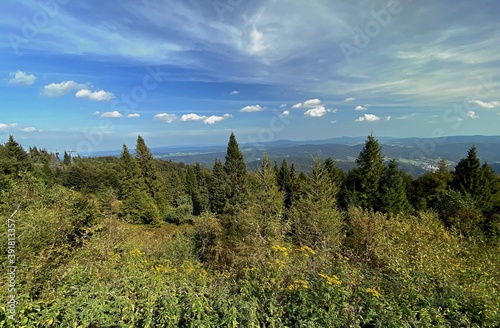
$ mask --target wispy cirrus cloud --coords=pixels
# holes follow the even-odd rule
[[[500,107],[500,101],[496,101],[486,102],[479,100],[471,100],[467,102],[471,104],[475,104],[480,107],[487,109],[493,109],[499,107]]]

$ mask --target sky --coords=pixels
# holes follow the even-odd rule
[[[232,130],[240,144],[256,144],[280,140],[312,140],[365,135],[404,137],[436,137],[456,135],[499,135],[500,111],[500,2],[493,0],[472,1],[388,0],[178,0],[37,0],[1,0],[0,8],[0,142],[5,142],[10,134],[25,147],[34,145],[53,151],[72,150],[83,153],[120,149],[123,143],[133,147],[137,136],[142,135],[149,147],[186,145],[225,144]]]

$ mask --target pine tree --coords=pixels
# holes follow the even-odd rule
[[[226,206],[227,180],[227,178],[222,162],[218,159],[216,159],[213,167],[212,176],[210,181],[209,190],[209,196],[210,210],[214,213],[219,215],[224,213]]]
[[[120,161],[121,175],[119,180],[120,188],[120,197],[122,200],[122,207],[119,215],[127,221],[135,223],[158,224],[160,220],[160,215],[155,203],[147,191],[147,187],[145,184],[135,158],[132,157],[126,145],[123,145]]]
[[[340,188],[344,182],[345,176],[343,170],[335,166],[334,160],[330,157],[329,157],[323,163],[324,167],[328,174],[332,182]]]
[[[166,200],[162,191],[162,185],[158,169],[156,165],[155,160],[152,154],[149,149],[146,145],[144,139],[140,136],[138,136],[136,146],[135,153],[136,151],[136,157],[140,172],[146,187],[146,191],[150,197],[154,200],[157,206],[161,213],[165,213],[167,207]]]
[[[208,184],[210,176],[207,170],[203,169],[199,162],[196,162],[194,169],[197,183],[199,192],[199,199],[201,213],[209,208],[209,193]]]
[[[359,188],[358,193],[361,206],[368,209],[370,208],[378,210],[380,206],[380,180],[381,180],[384,168],[384,160],[381,154],[381,148],[377,140],[371,135],[368,136],[363,149],[356,160],[358,167]]]
[[[228,187],[226,196],[227,200],[226,213],[232,215],[236,214],[238,210],[245,208],[247,199],[247,170],[243,155],[236,140],[234,133],[231,133],[228,144],[226,158],[225,156],[224,170],[227,176]]]
[[[458,164],[456,165],[452,183],[454,189],[461,192],[465,194],[470,194],[473,198],[483,193],[484,182],[482,173],[480,160],[477,156],[477,150],[475,146],[474,146],[469,149],[467,157],[460,160]]]
[[[290,170],[287,162],[285,158],[283,160],[277,174],[277,183],[279,188],[284,194],[284,205],[286,209],[291,208],[292,204],[292,192],[293,194],[292,185],[292,178]]]
[[[392,159],[385,171],[384,178],[381,182],[381,211],[390,214],[406,213],[411,210],[411,206],[408,201],[406,194],[406,189],[403,177],[403,173],[398,169],[398,165],[395,159]]]

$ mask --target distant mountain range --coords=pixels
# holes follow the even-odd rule
[[[395,158],[405,170],[414,175],[420,175],[426,171],[435,169],[440,158],[447,159],[452,167],[462,158],[466,156],[469,148],[473,145],[477,146],[479,156],[482,162],[486,162],[493,166],[496,171],[500,173],[500,136],[454,136],[439,138],[405,138],[377,137],[382,149],[382,154],[388,159]],[[315,158],[324,159],[331,156],[340,168],[347,170],[355,166],[355,161],[363,147],[366,137],[342,137],[324,140],[300,141],[280,140],[256,145],[250,144],[239,144],[247,162],[249,169],[256,169],[264,151],[267,151],[272,162],[276,161],[279,165],[284,158],[289,164],[294,163],[299,171],[308,171]],[[211,146],[188,146],[151,148],[153,155],[158,158],[189,164],[199,163],[212,168],[215,158],[225,159],[226,145],[213,145]],[[95,156],[119,156],[120,151],[110,151],[91,154]]]

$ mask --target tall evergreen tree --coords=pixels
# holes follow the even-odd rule
[[[270,165],[267,153],[264,153],[262,166],[259,169],[256,174],[254,189],[251,195],[251,204],[249,210],[250,215],[257,226],[255,230],[258,232],[261,241],[265,243],[281,240],[283,223],[282,218],[284,206],[284,195],[279,189],[276,180],[275,171]]]
[[[330,157],[329,157],[323,163],[324,167],[328,174],[332,182],[340,188],[344,182],[345,176],[343,170],[335,166],[334,160]]]
[[[200,192],[194,168],[190,165],[187,169],[186,180],[186,190],[191,200],[193,209],[192,210],[192,215],[197,215],[201,214]]]
[[[65,150],[63,158],[63,164],[66,165],[66,166],[71,164],[71,157]]]
[[[140,136],[138,136],[136,146],[135,153],[136,151],[136,157],[140,172],[146,187],[146,191],[155,202],[157,206],[161,213],[165,213],[167,207],[165,195],[162,191],[162,185],[158,169],[156,165],[155,160],[151,152],[145,143],[144,139]]]
[[[12,174],[17,175],[22,172],[26,172],[33,171],[33,166],[30,158],[26,152],[18,142],[14,140],[13,136],[11,134],[8,140],[4,146],[6,158],[5,162],[3,163],[5,174]]]
[[[209,193],[208,184],[210,176],[208,172],[201,166],[199,162],[196,162],[194,168],[196,179],[198,186],[199,194],[200,210],[203,212],[209,208]]]
[[[236,140],[234,133],[231,133],[227,148],[227,153],[225,157],[224,170],[227,176],[228,187],[226,196],[227,202],[226,210],[228,214],[234,215],[239,209],[245,208],[247,199],[247,170],[243,155]]]
[[[227,177],[222,162],[218,159],[216,159],[213,167],[212,176],[210,181],[209,190],[209,196],[210,210],[214,213],[219,215],[224,213],[226,205],[227,181]]]
[[[470,194],[473,198],[483,193],[484,185],[483,175],[481,169],[481,164],[479,159],[477,156],[477,150],[475,145],[468,150],[468,156],[460,160],[458,164],[456,165],[455,170],[453,177],[452,185],[454,189],[461,192],[465,194]]]
[[[310,174],[307,178],[302,195],[293,205],[292,224],[292,232],[298,244],[305,245],[330,251],[337,250],[342,241],[343,235],[343,221],[341,213],[337,208],[337,199],[338,187],[332,183],[328,174],[319,159],[315,163]]]
[[[381,211],[390,214],[405,213],[411,211],[411,206],[406,196],[406,192],[405,183],[403,177],[404,172],[402,172],[398,169],[398,165],[395,159],[392,159],[385,171],[384,178],[381,184]]]
[[[292,204],[292,178],[290,170],[287,162],[285,158],[283,160],[277,174],[277,183],[279,188],[284,194],[284,205],[287,209],[291,208]]]
[[[384,160],[381,154],[381,148],[378,142],[374,137],[373,134],[368,136],[363,149],[356,160],[358,167],[359,189],[358,189],[360,205],[365,208],[370,208],[378,210],[380,206],[380,183],[384,169]]]
[[[120,161],[121,175],[119,179],[120,189],[120,197],[122,200],[121,210],[119,215],[127,221],[135,223],[158,224],[160,220],[160,215],[157,207],[154,201],[147,191],[147,187],[142,177],[141,172],[137,164],[136,159],[132,157],[126,145],[123,145]]]

